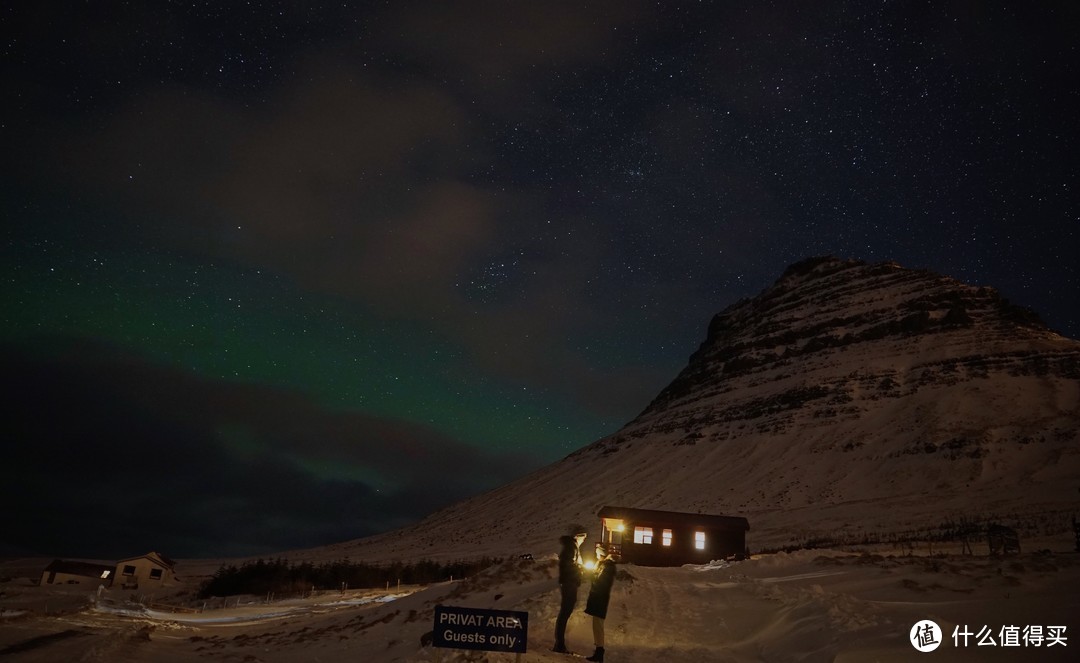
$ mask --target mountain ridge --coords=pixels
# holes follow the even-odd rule
[[[903,536],[904,532],[959,520],[1005,519],[1033,530],[1063,530],[1069,513],[1080,508],[1080,342],[1053,333],[1032,311],[1012,305],[995,290],[889,262],[875,263],[818,256],[794,264],[758,296],[733,303],[711,319],[705,340],[675,379],[636,417],[619,430],[503,487],[440,510],[415,526],[331,547],[323,552],[383,558],[438,556],[442,550],[470,544],[477,554],[510,554],[548,547],[569,522],[595,523],[597,510],[609,505],[746,516],[751,522],[750,550],[796,545],[809,540],[867,540]]]

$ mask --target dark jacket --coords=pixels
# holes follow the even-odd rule
[[[610,596],[615,578],[617,564],[613,561],[608,559],[599,563],[587,598],[585,613],[602,619],[606,618]]]
[[[559,556],[559,584],[576,587],[580,585],[582,580],[581,569],[581,564],[582,558],[573,536],[563,536],[559,539],[562,546]]]

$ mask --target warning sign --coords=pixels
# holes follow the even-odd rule
[[[528,612],[491,610],[437,605],[434,614],[433,645],[439,647],[517,653],[526,653],[528,621]]]

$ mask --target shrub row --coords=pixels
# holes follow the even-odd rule
[[[478,560],[442,563],[428,560],[407,564],[401,563],[380,566],[366,563],[343,560],[315,565],[309,562],[294,564],[284,559],[268,560],[260,559],[237,566],[223,564],[200,588],[198,598],[244,594],[281,594],[330,589],[383,587],[387,584],[426,584],[447,580],[453,577],[467,577],[501,560],[485,557]]]

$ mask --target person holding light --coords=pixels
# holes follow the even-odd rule
[[[597,543],[595,547],[596,567],[586,604],[585,613],[592,616],[592,622],[595,650],[592,656],[585,659],[588,661],[602,663],[604,659],[605,647],[605,638],[604,627],[611,593],[616,573],[616,564],[614,558],[603,544]]]
[[[578,524],[569,528],[568,534],[560,538],[561,548],[559,555],[559,581],[561,596],[560,610],[557,617],[555,629],[555,645],[551,651],[563,653],[570,653],[566,646],[565,637],[566,627],[577,601],[577,592],[582,580],[583,572],[583,564],[580,552],[580,547],[587,535],[586,529]]]

